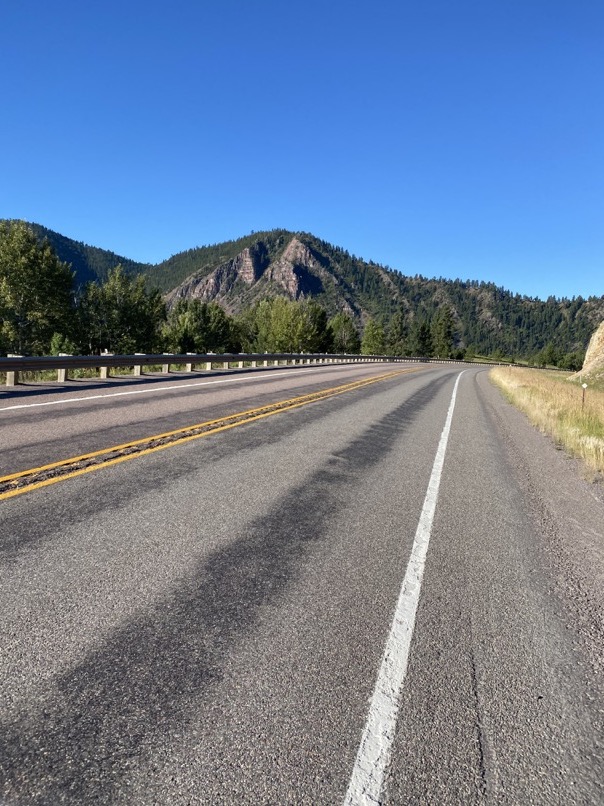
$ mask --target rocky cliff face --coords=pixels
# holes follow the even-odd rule
[[[263,295],[273,287],[275,291],[296,300],[319,293],[324,289],[322,279],[328,274],[306,245],[294,237],[287,245],[279,258],[271,263],[266,250],[261,243],[245,249],[234,258],[222,264],[206,275],[193,275],[166,296],[169,307],[180,298],[197,298],[205,302],[219,301],[230,311],[240,308],[239,300],[244,299],[248,302]]]
[[[318,293],[321,289],[321,275],[324,271],[307,246],[294,237],[287,246],[280,259],[271,266],[267,273],[267,279],[283,289],[290,298],[295,300],[309,293]]]
[[[582,370],[579,374],[604,375],[604,320],[592,336],[587,350]]]
[[[183,298],[196,298],[206,302],[217,300],[224,301],[237,284],[244,287],[251,287],[261,277],[269,263],[266,252],[261,243],[250,248],[246,248],[233,259],[220,265],[206,276],[193,275],[167,295],[167,300],[169,307],[177,300]]]
[[[509,355],[530,356],[542,349],[543,345],[552,342],[564,352],[584,350],[596,326],[604,319],[604,296],[542,301],[512,294],[490,283],[452,281],[408,276],[355,256],[308,233],[279,229],[253,233],[237,239],[186,250],[154,265],[141,264],[99,248],[85,245],[39,225],[30,224],[39,239],[47,238],[60,260],[72,264],[78,288],[89,281],[102,282],[117,264],[121,263],[130,276],[143,275],[149,287],[161,289],[169,306],[181,298],[197,298],[204,301],[217,301],[228,313],[237,314],[264,299],[280,295],[292,299],[315,299],[331,316],[342,311],[349,312],[360,326],[370,317],[382,320],[387,325],[394,312],[403,311],[409,328],[416,315],[429,320],[444,304],[450,308],[455,318],[460,346],[471,344],[478,352],[490,353],[497,348]],[[590,371],[599,352],[600,335],[585,364]]]

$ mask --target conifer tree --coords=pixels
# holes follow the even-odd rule
[[[385,348],[385,338],[383,326],[379,323],[370,318],[365,325],[361,346],[361,353],[364,355],[383,355]]]
[[[454,322],[452,313],[450,307],[445,305],[441,307],[432,321],[431,332],[433,353],[436,357],[445,358],[449,357],[453,347]]]
[[[426,320],[420,319],[416,319],[413,324],[410,337],[410,351],[412,355],[419,357],[431,357],[433,353],[432,339],[430,326]]]
[[[75,324],[73,286],[73,275],[68,265],[61,262],[47,242],[40,243],[32,231],[23,221],[0,222],[0,349],[19,354],[42,354],[49,351],[51,339],[56,332],[66,337],[72,334]]]

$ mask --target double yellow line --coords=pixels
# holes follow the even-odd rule
[[[400,375],[418,371],[417,368],[396,371],[330,388],[190,426],[121,444],[113,447],[89,453],[8,475],[0,478],[0,501],[103,468],[108,467],[181,444],[230,429],[286,411],[396,377]]]

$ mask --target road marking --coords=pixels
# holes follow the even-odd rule
[[[345,800],[345,806],[371,806],[380,803],[384,776],[389,763],[403,684],[406,674],[429,541],[438,497],[440,482],[451,425],[458,387],[463,370],[456,379],[445,423],[437,450],[412,549],[370,705],[368,717],[358,751]]]
[[[306,373],[317,367],[310,367],[296,370],[288,370],[266,373],[257,372],[250,376],[240,377],[232,377],[213,380],[203,380],[190,383],[186,383],[142,389],[131,390],[71,398],[64,398],[57,400],[13,405],[4,407],[0,406],[0,414],[5,411],[88,401],[114,397],[156,393],[186,388],[236,382],[245,382],[255,380],[267,380],[284,375],[288,376]]]
[[[357,380],[336,387],[332,387],[231,415],[125,443],[115,446],[62,460],[53,463],[0,477],[0,501],[96,470],[156,452],[160,450],[227,430],[312,403],[404,374],[418,372],[418,368],[393,371],[377,376]]]

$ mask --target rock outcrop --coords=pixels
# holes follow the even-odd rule
[[[244,287],[250,287],[261,277],[268,265],[268,258],[260,243],[253,247],[245,249],[233,259],[221,264],[209,274],[202,276],[193,275],[171,292],[166,299],[170,307],[177,299],[185,298],[197,298],[204,302],[225,299],[238,282]]]
[[[221,264],[208,274],[198,273],[191,276],[165,297],[169,307],[181,298],[198,299],[204,302],[219,301],[229,312],[236,312],[241,306],[242,299],[248,304],[256,298],[261,298],[270,287],[294,300],[312,296],[323,291],[322,278],[327,278],[328,274],[309,248],[294,236],[278,258],[271,262],[264,246],[260,243],[245,249],[234,258]]]
[[[604,320],[591,337],[585,357],[584,363],[580,375],[604,375]]]
[[[266,277],[282,288],[291,299],[296,300],[308,293],[317,293],[321,290],[320,275],[323,270],[306,245],[302,244],[295,236],[287,246],[282,255],[270,268],[267,272]]]

